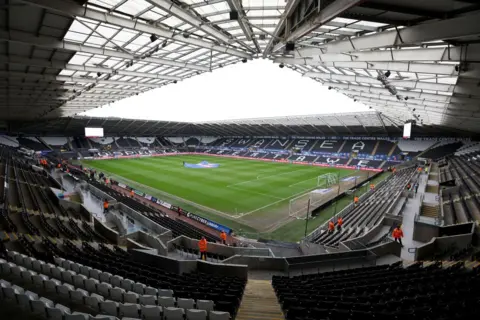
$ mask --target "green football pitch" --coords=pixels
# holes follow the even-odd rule
[[[227,158],[202,155],[178,155],[172,156],[130,159],[100,160],[82,161],[88,167],[93,167],[118,180],[164,200],[183,207],[197,213],[207,212],[231,221],[237,221],[260,231],[272,230],[288,221],[289,200],[304,194],[314,189],[323,187],[318,185],[318,177],[327,173],[335,173],[339,178],[359,173],[355,171],[326,167],[321,167],[240,159]],[[219,168],[205,168],[197,169],[184,167],[183,162],[196,164],[203,161],[219,164]],[[221,219],[220,223],[225,223],[225,219]]]

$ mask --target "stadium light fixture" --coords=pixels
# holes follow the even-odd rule
[[[386,75],[384,76],[388,78],[391,74],[390,70],[386,71],[388,72],[384,72],[386,73],[383,75]]]
[[[328,90],[332,90],[334,88],[330,86],[329,85]]]
[[[97,72],[97,76],[100,77],[102,74],[103,73]]]
[[[177,80],[174,80],[173,83],[176,84],[177,82]]]
[[[152,43],[156,41],[157,39],[158,41],[158,37],[154,34],[153,33],[150,37],[150,40]]]
[[[245,58],[243,58],[242,61],[243,63],[247,63],[247,59]]]
[[[282,62],[279,66],[280,68],[284,68],[285,66]]]

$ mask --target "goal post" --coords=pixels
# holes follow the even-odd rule
[[[310,212],[308,212],[309,216],[313,210],[320,204],[324,202],[330,198],[335,191],[334,188],[330,188],[330,187],[338,184],[338,176],[333,173],[327,173],[317,177],[317,182],[316,186],[303,194],[291,199],[289,202],[289,216],[303,219],[306,218],[306,212],[308,209],[308,204],[310,200]]]

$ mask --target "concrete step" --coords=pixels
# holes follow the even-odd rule
[[[249,280],[246,286],[240,307],[235,318],[237,320],[283,320],[284,316],[270,281],[260,280]]]

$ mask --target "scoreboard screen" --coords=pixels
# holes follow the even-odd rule
[[[104,132],[103,128],[85,127],[85,137],[92,137],[90,138],[98,137],[102,137],[104,136]]]

